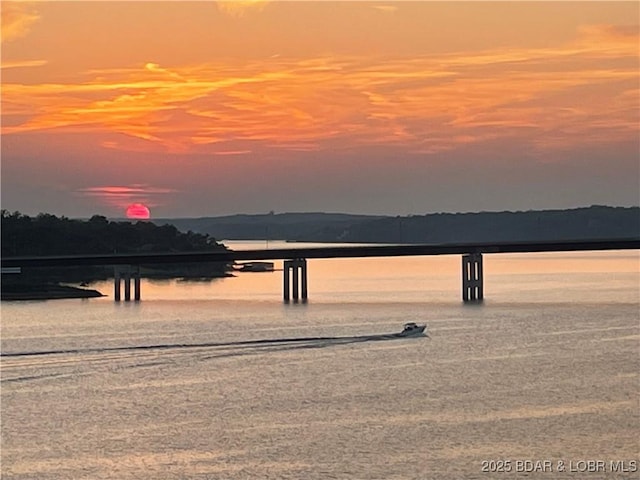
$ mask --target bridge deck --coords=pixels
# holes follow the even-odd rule
[[[229,250],[222,252],[152,253],[144,254],[75,255],[69,256],[19,257],[7,257],[0,259],[1,268],[40,266],[41,267],[95,265],[139,265],[198,262],[226,262],[256,260],[274,260],[300,258],[348,258],[440,255],[480,253],[513,253],[581,251],[618,250],[640,249],[640,238],[634,239],[589,240],[571,241],[446,244],[423,244],[355,246],[270,249],[240,250]]]

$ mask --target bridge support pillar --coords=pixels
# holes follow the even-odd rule
[[[131,271],[130,267],[129,267],[124,270],[123,274],[124,284],[124,300],[128,302],[129,301],[131,300]]]
[[[140,288],[140,267],[136,266],[133,271],[134,285],[134,300],[136,301],[140,301],[141,297]]]
[[[119,302],[121,301],[121,279],[120,270],[118,266],[114,267],[114,301]]]
[[[483,300],[483,263],[482,254],[478,253],[464,255],[462,258],[462,296],[464,302],[477,302]]]
[[[302,301],[306,303],[308,296],[307,267],[306,259],[302,258],[297,258],[299,259],[284,260],[283,265],[283,298],[285,302],[289,302],[292,296],[295,303],[297,302],[301,296]]]
[[[137,265],[133,270],[131,266],[116,266],[114,269],[114,301],[119,302],[122,300],[122,290],[121,292],[122,283],[124,283],[124,301],[131,301],[131,281],[133,276],[134,290],[134,300],[139,301],[141,297],[140,278],[140,270]]]

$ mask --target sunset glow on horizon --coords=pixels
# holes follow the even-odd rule
[[[233,2],[216,6],[206,2],[29,3],[2,2],[2,207],[34,213],[50,208],[67,215],[108,214],[133,202],[151,202],[163,216],[197,216],[241,212],[322,210],[396,214],[493,209],[562,208],[599,203],[629,205],[638,203],[638,157],[640,118],[638,3],[633,2],[543,3],[345,2],[265,2],[235,7]],[[83,196],[82,209],[74,199]]]

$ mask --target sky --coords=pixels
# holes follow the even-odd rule
[[[570,208],[593,205],[631,206],[640,204],[640,1],[602,2],[255,1],[2,1],[1,87],[1,208],[33,215],[43,212],[71,217],[122,217],[133,203],[148,207],[152,217],[195,217],[248,213],[320,211],[396,215],[459,212]]]

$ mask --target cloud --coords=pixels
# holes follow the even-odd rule
[[[1,42],[14,40],[28,34],[33,24],[40,19],[39,14],[27,6],[18,2],[8,1],[3,1],[0,9],[1,17]]]
[[[163,198],[170,194],[177,192],[177,190],[167,188],[155,187],[144,184],[135,184],[127,186],[103,186],[89,187],[77,190],[76,194],[80,196],[97,198],[102,203],[109,206],[123,209],[134,203],[142,203],[150,207],[156,207],[164,204]]]
[[[371,7],[381,12],[388,13],[393,13],[397,11],[398,7],[395,5],[375,5]]]
[[[251,150],[230,150],[228,151],[220,151],[214,152],[215,155],[224,156],[244,155],[252,153],[251,152]]]
[[[0,65],[0,69],[25,68],[42,66],[48,63],[46,60],[24,60],[22,61],[18,61],[2,62]]]
[[[74,83],[3,84],[3,110],[26,120],[3,126],[4,135],[55,129],[72,132],[102,132],[112,134],[105,147],[150,151],[220,155],[269,149],[303,151],[385,145],[403,148],[408,152],[436,153],[467,145],[498,140],[515,141],[541,151],[591,143],[614,142],[637,138],[639,126],[638,109],[638,29],[614,25],[583,28],[572,43],[544,48],[509,48],[414,57],[383,57],[327,56],[303,59],[278,57],[259,62],[223,62],[186,66],[168,66],[150,62],[134,67],[87,72],[86,77]],[[113,140],[115,134],[129,141]]]
[[[218,0],[216,3],[220,11],[231,16],[239,18],[250,12],[255,12],[263,10],[264,8],[269,2],[268,0]]]
[[[582,26],[579,30],[580,37],[577,43],[592,46],[596,44],[604,44],[602,48],[607,48],[613,45],[618,45],[633,44],[637,46],[638,39],[640,35],[640,25],[612,25],[601,24],[597,25],[588,25]]]

